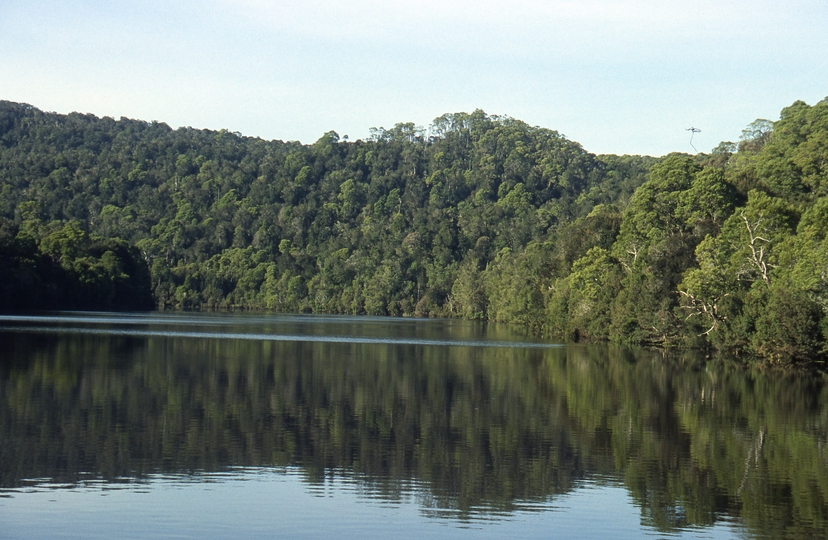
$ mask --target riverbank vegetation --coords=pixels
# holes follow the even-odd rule
[[[426,130],[409,123],[373,130],[370,139],[350,142],[331,131],[311,145],[257,139],[222,130],[172,129],[163,123],[43,112],[26,105],[0,101],[0,249],[6,288],[38,292],[57,268],[88,288],[79,307],[123,305],[143,283],[159,305],[178,308],[239,308],[300,312],[459,317],[515,323],[567,339],[703,347],[778,360],[825,358],[828,324],[828,100],[811,106],[799,101],[783,110],[778,122],[759,120],[747,127],[738,143],[723,142],[709,154],[673,154],[663,157],[594,155],[556,132],[480,111],[442,115]],[[2,308],[22,309],[27,297],[11,292]],[[73,299],[52,302],[67,307]]]

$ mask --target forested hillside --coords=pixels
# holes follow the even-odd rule
[[[828,101],[809,106],[799,101],[783,111],[779,122],[758,121],[746,129],[739,144],[723,143],[709,155],[674,154],[661,158],[592,155],[556,132],[480,112],[443,115],[425,130],[408,123],[374,130],[370,140],[347,141],[330,131],[312,145],[256,139],[231,132],[170,128],[163,123],[47,113],[26,105],[0,101],[0,256],[3,262],[5,309],[62,305],[111,305],[144,282],[158,304],[173,307],[234,307],[283,311],[461,317],[511,322],[571,339],[595,339],[666,345],[708,346],[777,359],[817,358],[825,354],[828,325]],[[78,298],[28,304],[30,284],[42,280],[42,268],[57,269],[88,288]],[[108,302],[90,300],[93,290],[106,286]],[[144,262],[151,277],[140,277]]]

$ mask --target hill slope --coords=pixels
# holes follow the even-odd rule
[[[138,271],[127,250],[100,249],[106,242],[135,246],[149,271],[155,301],[173,307],[237,307],[291,311],[463,317],[514,322],[568,337],[673,345],[713,346],[778,358],[816,358],[825,353],[828,299],[828,179],[828,102],[811,107],[799,101],[783,111],[779,122],[758,121],[747,128],[738,147],[725,142],[710,155],[672,155],[661,158],[592,155],[556,132],[481,112],[448,114],[436,119],[428,132],[408,123],[374,131],[370,140],[349,142],[330,131],[312,145],[248,138],[232,132],[169,128],[166,124],[43,112],[26,105],[0,101],[0,214],[4,219],[4,257],[46,257],[84,282],[113,283]],[[94,266],[100,279],[83,278]],[[21,301],[6,301],[6,308],[21,308]]]

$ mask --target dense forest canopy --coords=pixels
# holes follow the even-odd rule
[[[230,307],[281,311],[461,317],[512,322],[570,339],[592,339],[665,345],[706,346],[779,360],[822,358],[826,353],[828,297],[828,100],[811,106],[799,101],[782,111],[779,121],[758,120],[746,128],[738,144],[724,142],[709,154],[672,154],[661,158],[593,155],[554,131],[478,111],[442,115],[426,130],[409,123],[373,130],[370,140],[345,141],[331,131],[311,145],[244,137],[234,132],[171,128],[163,123],[43,112],[27,105],[0,101],[0,308],[92,307],[133,309],[153,303],[179,308]]]

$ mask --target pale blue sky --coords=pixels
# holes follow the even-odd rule
[[[691,151],[688,126],[702,129],[693,140],[698,151],[709,151],[722,140],[737,140],[743,128],[757,117],[777,119],[780,109],[799,99],[812,104],[828,96],[828,3],[824,0],[546,0],[421,0],[417,2],[366,0],[339,1],[225,0],[0,0],[0,99],[29,103],[41,109],[163,121],[174,127],[223,128],[265,138],[313,142],[330,129],[354,139],[367,137],[370,128],[410,121],[425,126],[442,113],[480,109],[558,131],[595,153],[630,153],[660,155],[672,151]]]

